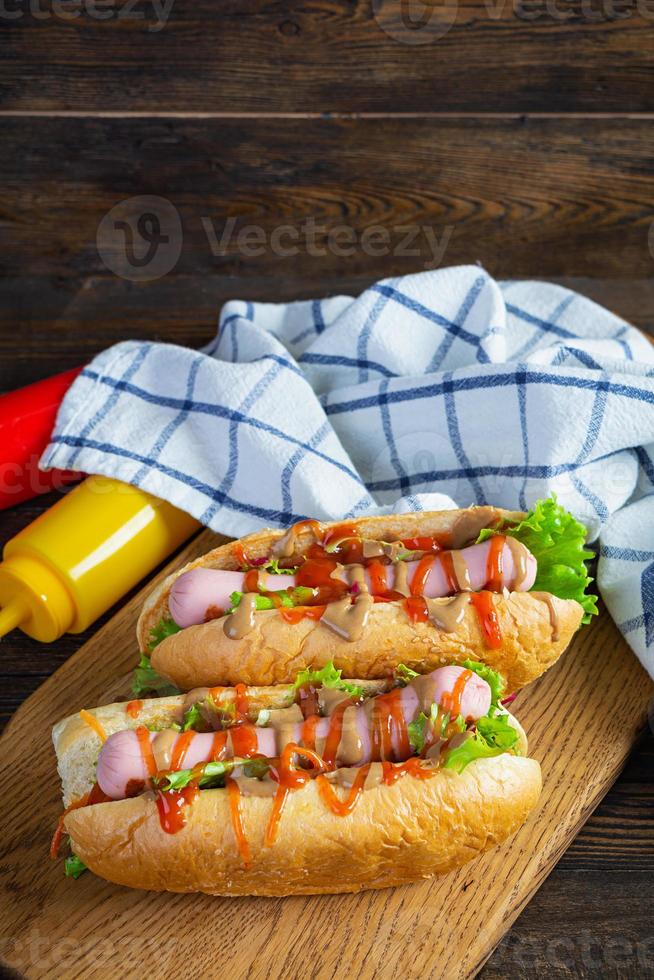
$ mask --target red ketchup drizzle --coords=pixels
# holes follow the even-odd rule
[[[138,715],[143,705],[143,701],[138,699],[132,700],[127,703],[125,709],[126,713],[132,718],[135,719]]]
[[[333,768],[335,765],[337,753],[342,734],[343,720],[343,716],[345,712],[353,703],[352,699],[347,698],[338,704],[330,717],[330,722],[328,732],[323,750],[323,761],[328,768]]]
[[[320,522],[314,519],[304,519],[292,526],[293,536],[295,538],[306,529],[312,531],[314,537],[318,542],[322,541],[322,532]]]
[[[423,596],[425,589],[427,580],[436,560],[435,555],[425,555],[418,563],[411,580],[410,588],[411,596]]]
[[[186,807],[192,804],[200,792],[198,787],[194,782],[178,791],[157,792],[156,801],[160,824],[165,833],[172,834],[178,833],[186,824],[188,813]]]
[[[410,745],[405,717],[401,705],[401,690],[397,689],[375,698],[371,721],[371,745],[373,761],[387,760],[395,757],[394,742],[398,747],[398,754],[410,755]]]
[[[315,751],[316,735],[316,729],[321,716],[317,714],[307,717],[303,723],[301,731],[301,739],[304,746]]]
[[[150,732],[144,726],[140,726],[135,729],[135,733],[138,739],[141,753],[149,777],[155,776],[157,768],[152,749],[150,737]]]
[[[290,791],[304,786],[313,776],[324,771],[326,767],[326,762],[311,750],[293,743],[289,743],[285,747],[280,758],[278,766],[271,768],[271,775],[279,783],[264,838],[264,846],[271,846],[275,841],[278,829],[280,817]],[[311,769],[303,768],[297,768],[294,763],[294,756],[309,765]]]
[[[406,612],[412,623],[420,622],[423,623],[429,621],[429,615],[426,601],[423,596],[410,596],[405,598],[403,604]]]
[[[232,548],[232,554],[237,563],[242,566],[249,564],[249,560],[245,552],[243,544],[239,541],[236,541]]]
[[[413,538],[402,539],[401,542],[407,550],[413,551],[430,552],[436,553],[441,550],[441,546],[435,537],[415,537]]]
[[[451,551],[445,551],[440,554],[439,559],[440,563],[447,585],[448,594],[453,594],[459,592],[459,587],[455,570]]]
[[[349,592],[348,583],[332,578],[332,574],[336,569],[338,563],[336,559],[329,557],[313,557],[309,556],[300,566],[296,575],[296,585],[306,587],[317,590],[311,601],[311,604],[324,604],[339,599]]]
[[[208,761],[222,761],[225,755],[227,740],[227,734],[223,731],[218,731],[214,733],[212,741],[210,757]]]
[[[195,731],[189,730],[178,735],[171,756],[169,770],[176,771],[183,769],[183,762],[191,743],[196,735]]]
[[[258,593],[259,569],[253,568],[245,573],[242,591],[246,593]]]
[[[422,760],[418,757],[413,757],[400,764],[393,764],[387,761],[382,762],[383,772],[383,781],[385,785],[392,785],[401,778],[408,774],[417,779],[428,779],[433,777],[436,773],[435,769],[426,768],[421,764]]]
[[[484,638],[487,646],[492,649],[497,649],[501,647],[502,643],[502,635],[496,610],[494,606],[491,592],[487,591],[482,591],[477,593],[470,593],[470,601],[476,611]]]
[[[247,686],[243,683],[236,684],[234,689],[235,693],[236,722],[241,723],[248,720],[249,706],[249,699],[247,693]]]
[[[388,592],[387,573],[388,565],[383,563],[377,559],[372,559],[367,565],[367,570],[370,582],[370,591],[373,596],[384,595]]]
[[[351,787],[345,799],[341,800],[330,783],[323,774],[317,777],[317,784],[320,797],[332,812],[339,816],[345,816],[352,813],[362,794],[366,778],[370,769],[370,764],[366,764],[360,768]]]
[[[503,557],[506,538],[502,535],[495,535],[490,539],[486,567],[486,587],[489,591],[496,592],[501,592],[503,588]]]
[[[444,692],[441,697],[441,706],[445,712],[449,712],[451,718],[454,719],[461,713],[461,701],[467,682],[472,676],[473,671],[465,669],[458,677],[451,692]]]
[[[271,812],[264,836],[264,846],[269,847],[273,844],[276,838],[282,813],[290,791],[289,787],[285,786],[280,783],[277,788],[275,795]]]
[[[63,835],[64,831],[64,822],[67,815],[72,811],[79,808],[105,802],[111,802],[111,798],[104,793],[96,782],[88,793],[75,802],[66,807],[60,816],[50,846],[50,858],[56,859]]]
[[[240,790],[237,782],[228,776],[225,781],[227,789],[232,826],[236,841],[238,850],[245,867],[248,868],[251,863],[251,858],[249,844],[245,835],[243,828],[240,806]]]
[[[302,606],[280,608],[279,613],[284,620],[291,624],[296,624],[305,618],[316,621],[320,619],[325,612],[326,606],[322,605],[312,606],[306,605]]]

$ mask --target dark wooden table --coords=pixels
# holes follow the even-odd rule
[[[444,0],[441,7],[399,0],[175,0],[164,25],[149,4],[104,8],[82,1],[53,8],[44,1],[39,8],[18,2],[0,12],[0,390],[7,390],[81,363],[116,340],[145,336],[199,347],[211,337],[221,303],[230,298],[276,300],[359,291],[377,277],[478,260],[496,277],[545,278],[575,287],[654,334],[654,90],[651,50],[654,7],[629,0]],[[617,783],[484,968],[483,977],[654,977],[654,738],[648,734]],[[2,720],[87,637],[67,637],[50,649],[15,633],[1,642]],[[124,247],[113,251],[102,218],[132,197],[131,217],[153,212],[170,240],[160,254],[165,270],[131,263]],[[0,541],[6,540],[52,502],[52,496],[0,514]],[[149,225],[135,252],[148,247]]]

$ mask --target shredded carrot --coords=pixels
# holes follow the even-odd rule
[[[101,724],[91,713],[84,709],[81,709],[79,713],[81,719],[94,730],[103,743],[107,738],[106,732]]]

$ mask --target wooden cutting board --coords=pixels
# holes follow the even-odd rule
[[[529,734],[531,754],[542,764],[544,789],[538,810],[511,841],[448,876],[411,886],[353,895],[278,899],[247,898],[229,899],[136,892],[110,885],[88,873],[76,881],[64,878],[62,863],[48,860],[48,844],[62,805],[49,730],[55,721],[80,709],[122,698],[129,691],[129,673],[136,660],[135,623],[147,587],[41,686],[16,713],[1,740],[2,796],[0,951],[5,963],[31,978],[183,977],[274,978],[424,977],[465,978],[477,972],[617,776],[643,726],[654,687],[605,612],[579,635],[557,666],[516,699],[513,709]],[[204,531],[175,561],[176,566],[215,545],[216,536]]]

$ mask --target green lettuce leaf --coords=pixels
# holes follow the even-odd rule
[[[431,707],[429,717],[423,711],[407,726],[410,744],[415,754],[421,754],[429,737],[443,737],[450,720],[450,714],[446,712],[439,716],[439,705],[435,703]],[[465,719],[460,715],[453,721],[460,731],[464,731],[466,727]]]
[[[256,595],[256,610],[259,611],[267,610],[276,608],[279,603],[284,607],[290,608],[294,606],[306,604],[306,602],[314,596],[314,590],[310,588],[300,586],[290,590],[282,590],[276,591],[275,595],[278,601],[277,603],[270,597],[262,595]],[[228,612],[233,611],[240,603],[243,596],[243,592],[235,591],[230,596],[230,608]]]
[[[178,632],[182,629],[170,618],[164,617],[151,629],[148,646],[150,652],[165,639],[169,636]]]
[[[297,568],[279,568],[279,558],[272,558],[263,566],[262,570],[270,574],[277,574],[292,575],[297,572]]]
[[[293,686],[296,691],[301,686],[309,683],[318,686],[341,690],[349,694],[352,698],[357,699],[363,696],[363,689],[357,685],[349,683],[341,679],[341,675],[342,671],[336,669],[332,661],[330,661],[320,670],[314,671],[307,669],[300,672],[295,681]]]
[[[405,665],[401,663],[396,666],[394,670],[395,680],[403,686],[406,686],[411,680],[419,675],[418,673]]]
[[[420,754],[424,748],[429,728],[429,717],[422,711],[407,727],[410,745],[414,754]]]
[[[488,715],[477,720],[475,733],[460,745],[446,752],[445,768],[454,769],[457,773],[462,773],[468,764],[476,759],[493,757],[515,748],[519,738],[517,731],[509,724],[509,715],[492,706]]]
[[[199,703],[196,703],[189,709],[184,714],[182,726],[182,731],[187,731],[191,729],[196,729],[200,726],[204,725],[204,720],[199,709]]]
[[[490,746],[480,735],[476,734],[467,739],[460,745],[446,752],[446,760],[443,768],[452,769],[461,774],[469,763],[477,759],[493,757],[502,754],[505,750],[498,747]]]
[[[64,867],[65,876],[77,879],[87,870],[87,867],[81,859],[74,853],[65,858]]]
[[[518,731],[510,724],[508,714],[498,712],[493,715],[488,715],[478,720],[476,726],[478,733],[490,747],[506,750],[512,749],[518,741]]]
[[[191,781],[197,780],[200,788],[218,788],[224,786],[225,777],[236,767],[242,765],[245,775],[260,778],[265,775],[269,767],[269,761],[265,759],[250,759],[236,758],[222,761],[214,761],[204,764],[201,768],[201,773],[198,780],[198,770],[188,769],[163,773],[153,779],[154,787],[164,792],[173,791],[178,791],[188,786]]]
[[[151,666],[149,657],[145,654],[141,654],[138,667],[134,671],[132,686],[132,691],[137,697],[141,697],[150,693],[154,692],[159,696],[165,696],[179,694],[180,690],[171,684],[154,670]]]
[[[492,700],[492,704],[497,704],[504,695],[506,684],[501,674],[482,663],[470,660],[465,660],[461,666],[474,672],[488,683],[491,689]]]
[[[181,730],[186,731],[191,729],[202,732],[224,730],[232,726],[236,720],[236,707],[235,702],[217,702],[209,695],[191,706],[184,714]]]
[[[584,548],[587,530],[567,511],[557,503],[556,497],[553,493],[549,498],[537,501],[524,520],[517,525],[482,530],[477,540],[481,542],[498,533],[510,535],[525,545],[538,561],[537,577],[532,588],[536,591],[545,591],[564,599],[575,599],[584,609],[583,623],[588,623],[593,615],[597,614],[597,596],[585,593],[592,581],[584,562],[593,557],[593,552]]]

